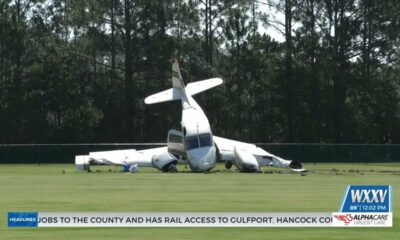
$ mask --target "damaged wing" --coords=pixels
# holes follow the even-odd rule
[[[289,168],[295,172],[301,172],[305,171],[301,163],[297,161],[286,160],[270,153],[259,147],[254,144],[251,144],[242,142],[214,136],[214,140],[217,147],[220,161],[225,162],[225,166],[229,169],[233,164],[242,172],[255,172],[260,171],[260,167],[265,166],[272,166],[282,168]]]

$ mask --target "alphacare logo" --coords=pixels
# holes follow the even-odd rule
[[[337,214],[339,215],[334,215],[335,218],[340,221],[345,223],[345,225],[348,225],[352,220],[353,222],[353,218],[351,214]]]
[[[352,185],[348,186],[347,190],[343,199],[342,205],[340,211],[343,212],[391,212],[391,186],[387,185]]]

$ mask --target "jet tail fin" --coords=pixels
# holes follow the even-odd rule
[[[179,65],[177,61],[175,61],[172,65],[172,85],[173,87],[167,90],[149,96],[145,99],[145,103],[147,104],[151,104],[170,101],[179,100],[184,96],[185,86],[183,82],[182,76],[180,72]]]
[[[175,61],[172,66],[172,82],[173,88],[179,88],[184,89],[185,87],[184,83],[183,82],[182,76],[180,72],[179,65],[177,61]]]

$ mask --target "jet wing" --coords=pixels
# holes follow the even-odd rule
[[[129,149],[125,150],[99,151],[101,152],[91,152],[87,155],[81,155],[75,157],[75,161],[76,167],[80,170],[89,170],[89,163],[94,163],[102,165],[132,165],[136,164],[140,167],[152,167],[152,160],[153,156],[158,156],[163,154],[168,153],[167,147],[157,147],[159,148],[154,148],[142,150]]]
[[[108,164],[123,165],[130,165],[137,164],[144,167],[151,167],[151,160],[154,155],[159,155],[163,153],[168,152],[167,147],[161,147],[155,148],[150,149],[140,150],[139,151],[134,149],[122,150],[105,151],[99,152],[90,152],[88,156],[90,160],[96,163],[110,165]]]
[[[272,166],[282,168],[289,168],[296,172],[306,171],[302,168],[301,164],[296,161],[286,160],[268,152],[261,148],[253,144],[232,140],[220,137],[214,136],[214,141],[218,148],[220,156],[219,157],[220,161],[225,162],[231,162],[236,165],[239,169],[242,168],[241,163],[246,164],[247,162],[252,165],[255,160],[249,156],[252,155],[256,160],[258,164],[258,167],[265,166]],[[296,168],[292,163],[292,162],[296,163]]]

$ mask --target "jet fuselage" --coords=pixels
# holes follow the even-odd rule
[[[197,172],[205,172],[210,170],[216,166],[216,149],[214,145],[213,137],[209,122],[206,116],[201,108],[193,98],[185,94],[181,99],[182,105],[182,119],[181,123],[186,154],[187,161],[192,171]]]

